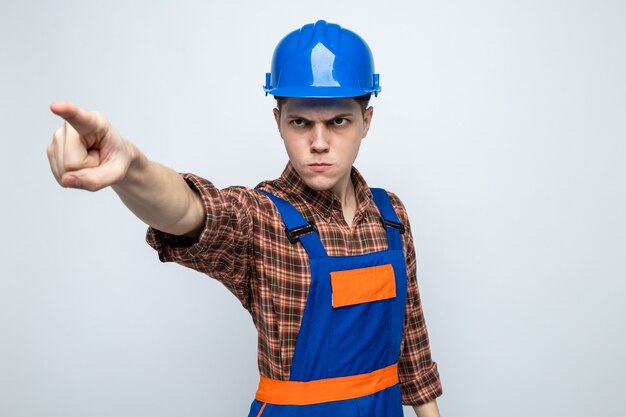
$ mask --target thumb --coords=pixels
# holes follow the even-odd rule
[[[126,167],[122,164],[115,161],[110,161],[96,167],[86,168],[74,171],[66,172],[61,179],[61,184],[67,187],[85,189],[91,191],[96,191],[116,183],[123,179],[126,173]]]
[[[55,102],[50,105],[50,110],[55,114],[61,117],[66,121],[81,135],[88,135],[105,129],[107,124],[106,119],[99,113],[91,111],[87,111],[69,102]]]

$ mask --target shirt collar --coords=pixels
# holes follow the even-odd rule
[[[342,212],[341,204],[339,200],[331,190],[317,191],[311,188],[304,182],[290,162],[289,162],[278,180],[274,181],[274,186],[292,199],[302,199],[306,205],[319,212],[325,215],[329,215],[333,211]],[[357,213],[363,211],[368,208],[373,199],[370,189],[359,171],[354,167],[351,168],[351,178],[355,192],[357,208]]]

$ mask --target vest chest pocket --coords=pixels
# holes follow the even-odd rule
[[[396,286],[394,270],[392,264],[387,264],[342,271],[334,271],[330,273],[332,292],[332,303],[335,308],[394,298],[396,297]]]

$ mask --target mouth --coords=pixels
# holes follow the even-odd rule
[[[318,162],[314,163],[308,164],[309,169],[315,172],[322,172],[326,171],[332,167],[332,164],[320,162]]]

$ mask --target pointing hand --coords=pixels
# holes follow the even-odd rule
[[[58,183],[64,187],[80,188],[95,191],[117,183],[123,179],[133,158],[133,146],[118,133],[100,112],[87,111],[70,103],[56,102],[50,106],[51,111],[65,120],[64,125],[55,131],[52,143],[46,148],[51,169]]]

